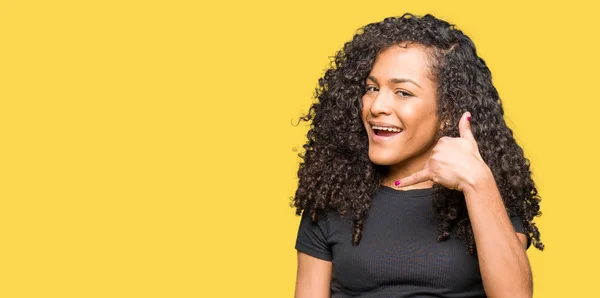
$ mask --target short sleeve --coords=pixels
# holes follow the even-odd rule
[[[514,228],[515,232],[523,234],[527,236],[527,248],[529,248],[531,244],[531,240],[523,225],[523,221],[521,216],[514,215],[510,217],[511,222]]]
[[[330,246],[328,242],[327,231],[324,218],[320,216],[316,223],[313,223],[310,216],[310,212],[304,211],[299,225],[297,238],[295,248],[299,251],[320,259],[328,261],[332,261],[332,255]]]

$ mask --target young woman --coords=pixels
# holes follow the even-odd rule
[[[295,297],[531,297],[533,285],[526,249],[532,244],[541,251],[544,247],[532,218],[541,215],[538,196],[528,162],[504,120],[501,99],[492,83],[490,70],[477,54],[472,40],[452,25],[428,14],[422,17],[406,14],[364,26],[337,54],[332,66],[319,81],[315,102],[302,120],[311,122],[298,173],[299,181],[293,204],[302,216],[297,238],[298,266]]]

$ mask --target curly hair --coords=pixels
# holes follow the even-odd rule
[[[472,131],[477,141],[482,158],[491,170],[509,215],[521,216],[529,241],[540,250],[544,248],[538,229],[532,219],[541,215],[539,204],[541,198],[531,177],[530,163],[513,137],[513,132],[505,123],[502,103],[498,93],[492,82],[491,73],[484,61],[477,54],[474,42],[454,25],[428,14],[421,17],[408,13],[398,17],[389,17],[380,22],[369,24],[357,30],[352,40],[346,43],[330,62],[330,67],[319,80],[314,96],[316,100],[299,120],[311,123],[304,150],[298,154],[302,159],[298,170],[299,184],[291,203],[299,216],[303,210],[309,211],[312,221],[317,221],[319,215],[334,211],[343,216],[349,214],[353,223],[352,240],[353,245],[359,244],[372,197],[381,185],[388,168],[371,162],[368,156],[368,136],[361,119],[362,97],[365,91],[365,83],[378,53],[392,46],[408,42],[418,44],[425,48],[430,66],[428,73],[437,84],[438,118],[447,123],[438,136],[459,137],[458,122],[464,111],[470,111],[473,116],[471,123]],[[449,238],[451,230],[455,229],[457,236],[468,244],[468,252],[473,255],[477,253],[471,224],[467,212],[463,193],[434,183],[433,190],[433,206],[438,224],[437,238],[439,242]]]

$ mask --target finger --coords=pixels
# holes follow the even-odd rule
[[[471,128],[470,119],[471,121],[471,115],[469,112],[465,112],[462,116],[459,122],[459,132],[461,137],[475,141],[475,139],[472,133]]]
[[[427,168],[423,170],[415,173],[409,176],[399,180],[395,180],[395,184],[397,187],[401,187],[413,185],[418,183],[427,181],[432,179],[431,174],[431,173]]]

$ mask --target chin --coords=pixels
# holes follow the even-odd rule
[[[388,152],[382,151],[376,150],[378,151],[371,151],[370,149],[369,154],[369,159],[375,164],[384,166],[388,166],[393,165],[399,163],[402,159],[398,156],[397,152]]]

